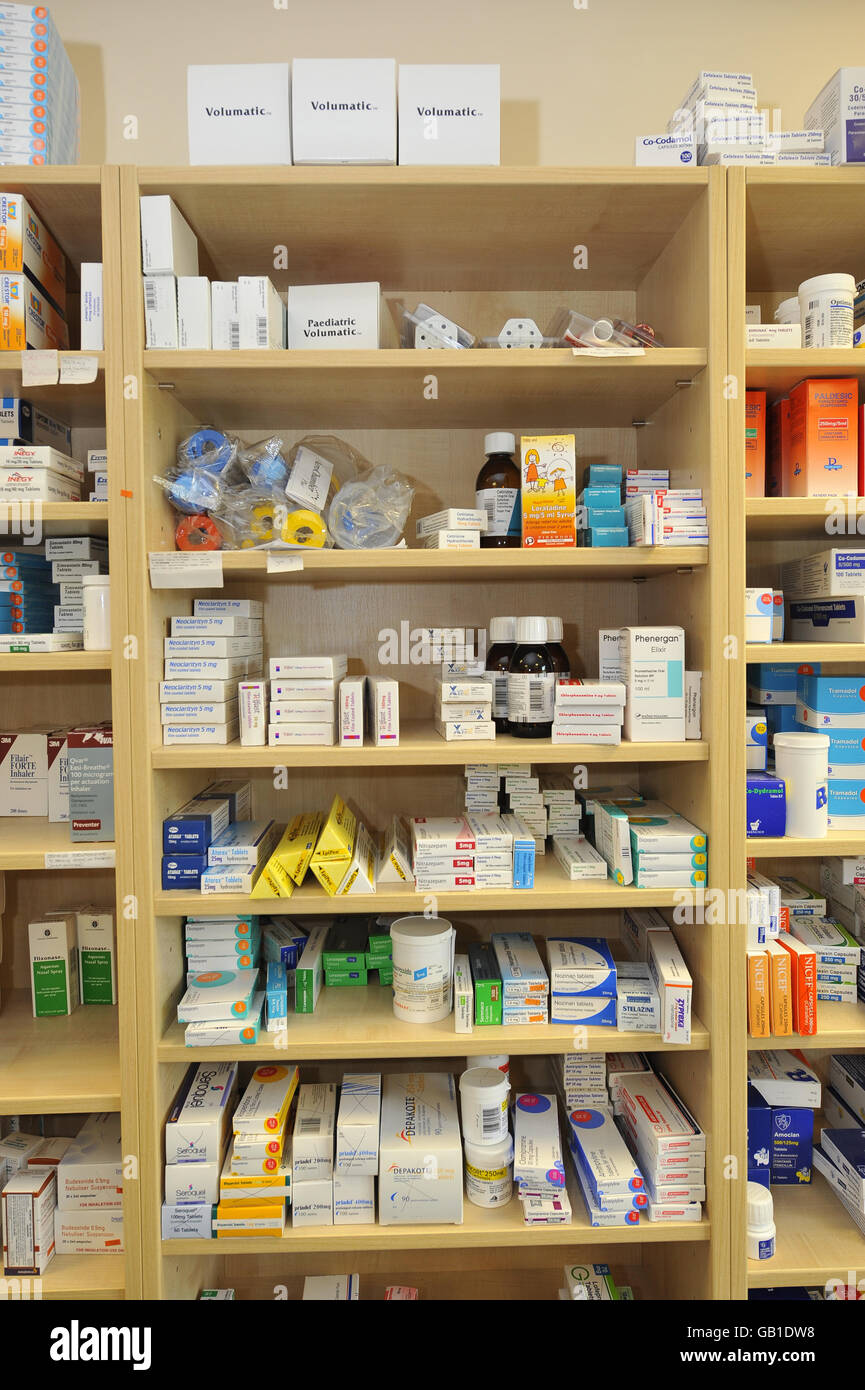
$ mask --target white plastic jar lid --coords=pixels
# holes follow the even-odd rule
[[[453,930],[451,924],[443,919],[434,918],[430,919],[419,916],[408,916],[393,922],[390,929],[391,938],[415,945],[434,944]]]
[[[774,738],[774,749],[782,748],[797,752],[804,752],[828,749],[830,742],[829,735],[817,732],[804,732],[797,732],[777,733]]]
[[[773,1222],[773,1200],[770,1190],[760,1183],[749,1181],[747,1185],[747,1223],[749,1230],[757,1231],[771,1226]]]
[[[841,290],[854,294],[856,289],[856,281],[853,275],[842,273],[834,273],[813,277],[801,283],[798,290],[799,297],[824,291]]]
[[[486,1100],[492,1100],[496,1097],[496,1093],[502,1090],[506,1095],[510,1088],[510,1084],[508,1078],[496,1068],[474,1067],[463,1072],[460,1077],[460,1093],[465,1096],[474,1098],[482,1103]]]

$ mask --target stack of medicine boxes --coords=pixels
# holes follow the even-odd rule
[[[187,960],[187,972],[190,977],[210,971],[258,970],[261,947],[261,930],[259,917],[245,916],[213,917],[194,916],[185,918],[185,948]]]
[[[368,895],[375,892],[378,856],[376,846],[369,831],[340,797],[336,795],[316,841],[310,864],[313,873],[330,896]]]
[[[466,811],[481,814],[498,812],[501,774],[496,765],[474,764],[467,764],[464,769],[466,782],[465,805]]]
[[[601,1108],[577,1108],[567,1115],[567,1133],[572,1166],[584,1201],[591,1226],[638,1226],[640,1211],[648,1207],[648,1197],[643,1176],[630,1151],[610,1109],[605,1106]]]
[[[494,952],[502,984],[502,1022],[504,1026],[525,1025],[548,1022],[550,981],[530,933],[493,933],[490,943]]]
[[[187,975],[187,988],[177,1006],[178,1021],[187,1025],[184,1034],[186,1046],[216,1046],[234,1042],[248,1044],[257,1040],[265,998],[264,991],[259,988],[259,970],[254,968],[222,971],[216,982],[210,970]]]
[[[705,1193],[706,1137],[667,1082],[655,1073],[640,1071],[618,1077],[619,1126],[639,1164],[649,1198],[647,1213],[649,1220],[700,1220]]]
[[[172,642],[208,641],[217,645],[238,642],[253,649],[254,655],[219,655],[215,648],[183,650],[185,654],[170,656],[166,645],[165,678],[160,685],[161,719],[164,743],[187,742],[226,744],[237,736],[237,692],[240,679],[261,675],[261,651],[262,603],[256,600],[195,599],[192,616],[172,617]]]
[[[488,518],[485,509],[449,508],[419,519],[416,524],[416,537],[426,549],[464,550],[480,548],[480,535],[487,532]],[[515,448],[515,439],[510,435],[511,453]]]
[[[74,69],[49,11],[45,8],[16,4],[3,6],[3,78],[5,87],[18,89],[21,105],[4,107],[0,123],[0,157],[4,164],[77,164],[79,144],[79,85]],[[22,124],[30,127],[27,133],[21,134]]]
[[[83,586],[86,579],[108,572],[108,542],[104,538],[82,536],[48,538],[45,543],[45,555],[52,565],[52,582],[58,589],[59,601],[54,609],[52,632],[57,633],[73,633],[83,635],[84,623]]]
[[[514,1175],[523,1212],[524,1224],[571,1224],[571,1208],[566,1189],[566,1181],[555,1094],[529,1092],[517,1094],[514,1109]]]
[[[812,1150],[815,1111],[821,1108],[822,1087],[819,1079],[800,1051],[775,1050],[766,1052],[750,1051],[748,1055],[747,1121],[748,1143],[748,1180],[766,1185],[798,1185],[811,1182]]]
[[[333,1224],[366,1224],[375,1221],[375,1179],[378,1172],[381,1095],[381,1074],[348,1073],[343,1075],[337,1120],[335,1156],[333,1174]]]
[[[546,838],[548,834],[548,811],[540,785],[540,778],[532,773],[532,769],[515,764],[499,764],[499,772],[504,775],[504,812],[515,814],[535,839],[536,853],[544,855]]]
[[[219,1181],[225,1154],[237,1082],[237,1064],[232,1062],[209,1062],[190,1066],[167,1119],[165,1131],[165,1192],[162,1219],[163,1239],[193,1237],[211,1239],[213,1213],[219,1197]]]
[[[628,546],[630,542],[625,517],[625,508],[622,502],[622,470],[620,466],[607,464],[592,464],[587,467],[584,474],[584,487],[577,500],[578,508],[578,543],[585,546],[599,547]]]
[[[124,1254],[123,1184],[124,1165],[119,1112],[90,1115],[63,1155],[57,1169],[57,1208],[55,1212],[55,1245],[58,1254],[93,1253],[111,1255]]]
[[[474,888],[476,840],[467,819],[463,817],[430,819],[416,818],[411,821],[412,843],[412,868],[417,891],[454,891]]]
[[[251,805],[251,786],[249,782],[226,781],[212,784],[163,821],[162,890],[183,889],[188,891],[200,888],[202,875],[207,868],[209,846],[234,823],[249,820]]]
[[[550,1065],[555,1085],[566,1111],[578,1108],[605,1108],[609,1102],[606,1078],[606,1057],[604,1053],[573,1052],[550,1057]]]
[[[334,1225],[334,1174],[333,1170],[337,1089],[334,1083],[304,1084],[299,1089],[291,1146],[291,1174],[292,1226]]]
[[[69,647],[82,646],[83,616],[80,575],[73,582],[54,580],[55,562],[48,559],[41,550],[29,549],[6,549],[1,552],[3,591],[0,595],[0,635],[11,638],[19,634],[46,634],[56,631],[78,634],[78,640],[70,636],[68,643]],[[81,609],[81,621],[70,627],[65,620],[77,616]],[[63,588],[67,589],[66,597],[71,601],[63,608]]]
[[[270,696],[268,734],[268,745],[331,746],[335,745],[337,724],[336,711],[341,682],[347,671],[347,656],[343,654],[334,655],[275,657],[270,658]],[[363,721],[361,701],[359,717],[362,745]]]
[[[165,683],[172,684],[181,677],[193,687],[200,684],[201,694],[187,701],[165,701],[162,705],[163,744],[186,744],[197,743],[225,745],[236,740],[238,733],[237,680],[261,676],[263,650],[261,604],[257,604],[257,616],[241,616],[231,611],[199,612],[196,600],[193,615],[171,616],[171,636],[165,638]],[[230,694],[223,700],[210,699],[207,690],[208,683],[216,681],[229,684]]]
[[[706,883],[708,867],[707,838],[704,832],[663,803],[651,801],[628,813],[628,819],[634,882],[637,887],[675,888],[697,886]]]
[[[798,729],[824,733],[829,739],[828,774],[828,829],[854,834],[865,830],[865,721],[865,701],[861,676],[827,676],[804,674],[797,679],[796,717]]]
[[[368,970],[374,970],[378,971],[380,985],[385,986],[392,985],[393,979],[392,942],[389,932],[371,932],[368,937],[366,961]],[[381,927],[386,926],[386,920],[377,919],[375,925]]]
[[[291,1103],[298,1085],[298,1067],[291,1062],[259,1066],[253,1074],[233,1117],[233,1144],[225,1159],[219,1182],[219,1201],[213,1226],[217,1238],[259,1235],[279,1238],[285,1231],[286,1203],[292,1196],[290,1167],[285,1151]]]
[[[492,712],[493,683],[481,674],[449,675],[438,684],[439,705],[436,720],[436,730],[446,741],[495,740],[496,732]]]
[[[547,943],[551,996],[551,1024],[616,1027],[617,970],[605,938],[580,938],[550,939]]]
[[[325,983],[328,988],[364,986],[368,983],[367,965],[368,927],[366,919],[350,918],[337,918],[329,927],[322,956],[322,963],[325,974]]]
[[[587,681],[576,678],[556,682],[552,743],[571,742],[620,745],[626,697],[625,685],[618,681]]]
[[[632,544],[639,546],[669,546],[708,545],[708,523],[706,506],[702,499],[702,488],[683,488],[640,492],[628,500],[625,507],[629,535]]]
[[[479,889],[512,888],[514,882],[514,834],[506,821],[496,813],[475,814],[470,812],[466,819],[475,838],[476,845],[474,861],[475,887]]]
[[[207,868],[201,873],[200,886],[202,894],[221,893],[251,894],[259,876],[280,839],[281,829],[273,820],[251,821],[233,821],[219,836],[212,840],[207,852]]]
[[[66,318],[67,267],[64,254],[31,205],[18,194],[0,192],[0,300],[3,310],[0,326],[0,350],[49,349],[59,350],[69,347],[69,333]],[[54,490],[67,459],[54,453],[52,438],[45,446],[28,447],[20,462],[34,464],[37,471],[48,470],[56,475],[52,481],[40,480],[43,500],[64,500]],[[1,40],[4,49],[0,55],[4,93],[0,124],[8,117],[9,61],[6,40]],[[0,128],[0,163],[26,162],[3,157],[4,144]],[[9,466],[5,449],[2,466]]]

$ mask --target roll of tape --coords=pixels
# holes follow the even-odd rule
[[[222,546],[222,537],[214,522],[206,515],[201,514],[182,518],[176,525],[175,538],[177,549],[184,551],[203,551],[220,550]]]
[[[257,542],[268,542],[274,540],[274,521],[273,508],[266,504],[259,504],[253,508],[249,524],[249,531]]]
[[[202,427],[180,445],[186,461],[201,461],[202,465],[212,471],[220,471],[231,459],[233,452],[231,441],[221,432],[212,428]]]
[[[210,510],[217,505],[219,494],[218,487],[214,479],[206,471],[196,469],[183,472],[170,482],[169,499],[177,510],[193,515]]]
[[[327,538],[327,529],[321,517],[310,509],[302,509],[288,513],[282,526],[280,537],[284,543],[297,546],[304,546],[312,548],[324,548]]]

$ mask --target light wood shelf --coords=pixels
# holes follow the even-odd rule
[[[705,349],[652,349],[642,357],[599,358],[565,349],[465,350],[434,349],[421,351],[383,348],[374,350],[145,351],[142,365],[160,390],[170,389],[185,408],[200,418],[210,418],[216,408],[238,428],[258,429],[262,420],[291,419],[310,426],[327,417],[331,428],[424,428],[430,425],[430,405],[422,386],[429,374],[437,376],[439,395],[447,399],[449,428],[485,427],[493,399],[500,417],[521,419],[524,430],[566,428],[578,416],[581,426],[625,427],[648,418],[676,393],[680,381],[688,385],[707,366]]]
[[[860,521],[865,536],[865,499],[849,498],[746,498],[746,523],[748,540],[788,540],[811,539],[814,543],[823,542],[828,546],[847,543],[850,538],[842,535],[836,540],[826,532],[827,518],[835,514],[843,506],[844,513]],[[854,543],[860,544],[857,537]]]
[[[124,1300],[126,1284],[125,1270],[126,1258],[116,1255],[65,1255],[53,1257],[41,1280],[41,1299],[46,1300],[79,1301]]]
[[[110,671],[112,664],[112,656],[111,652],[77,650],[73,651],[46,653],[26,653],[0,652],[0,673],[25,673],[40,672],[53,673],[81,671]]]
[[[817,662],[823,663],[865,662],[865,644],[857,643],[787,642],[764,644],[746,644],[746,661],[751,662]]]
[[[792,1034],[781,1037],[760,1038],[748,1037],[747,1044],[749,1050],[756,1051],[779,1048],[835,1051],[840,1049],[865,1048],[865,1005],[819,1002],[817,1006],[817,1033],[813,1035]]]
[[[830,830],[825,838],[811,839],[798,839],[791,837],[745,838],[746,857],[761,859],[786,858],[820,858],[828,856],[861,856],[865,847],[865,832],[851,834]]]
[[[770,399],[786,394],[800,381],[808,377],[854,377],[862,385],[865,381],[865,364],[861,350],[828,349],[747,349],[745,356],[748,389],[765,389]]]
[[[290,1020],[287,1047],[263,1032],[258,1043],[243,1049],[243,1057],[257,1062],[283,1058],[333,1060],[366,1057],[383,1058],[472,1056],[498,1051],[516,1055],[542,1055],[573,1052],[574,1026],[542,1025],[511,1027],[476,1027],[471,1034],[455,1034],[452,1016],[435,1024],[411,1025],[394,1018],[391,988],[371,984],[365,988],[323,988],[314,1015],[293,1015]],[[682,1049],[662,1042],[660,1035],[607,1028],[588,1028],[585,1046],[589,1052],[664,1051]],[[171,1023],[158,1046],[159,1062],[234,1059],[238,1048],[187,1048],[183,1042],[184,1024]],[[709,1046],[709,1033],[699,1019],[693,1018],[691,1050],[704,1052]]]
[[[105,352],[63,351],[59,356],[73,358],[92,357],[97,359],[98,368],[95,380],[89,383],[62,384],[21,387],[22,352],[0,351],[0,393],[4,396],[20,396],[24,394],[49,412],[54,412],[71,426],[105,426]],[[4,188],[8,187],[4,178]]]
[[[0,538],[18,527],[20,517],[37,515],[43,536],[66,535],[70,533],[77,535],[107,536],[109,509],[108,503],[73,502],[69,503],[10,503],[0,501]],[[10,541],[0,544],[0,550],[7,544],[13,548],[18,542],[13,535]]]
[[[447,742],[426,722],[401,723],[399,747],[377,747],[367,742],[363,748],[270,746],[255,749],[235,743],[226,746],[168,745],[152,749],[153,768],[213,768],[215,752],[222,770],[279,766],[307,767],[313,759],[317,767],[451,766],[461,767],[468,763],[573,764],[619,764],[676,762],[702,762],[709,759],[709,747],[705,741],[638,743],[624,742],[616,746],[572,743],[562,744],[498,734],[494,740]]]
[[[750,1288],[801,1286],[824,1286],[827,1280],[835,1278],[847,1283],[849,1270],[857,1271],[857,1279],[862,1277],[862,1270],[865,1265],[865,1240],[822,1175],[814,1171],[811,1184],[792,1186],[773,1186],[772,1191],[776,1232],[776,1250],[773,1259],[761,1261],[747,1260],[747,1283]]]
[[[559,864],[548,854],[536,860],[535,885],[531,890],[496,889],[434,893],[439,912],[444,914],[473,911],[533,911],[537,909],[594,909],[630,906],[671,906],[675,904],[675,890],[645,889],[617,885],[611,881],[569,882]],[[375,894],[332,899],[316,881],[313,886],[301,886],[288,898],[253,898],[249,896],[221,894],[206,895],[182,890],[154,892],[154,902],[157,915],[167,916],[203,914],[212,911],[213,915],[249,912],[308,915],[409,913],[422,910],[427,897],[424,893],[391,885],[379,885]]]
[[[93,866],[87,862],[95,855],[115,854],[115,843],[71,841],[68,822],[52,822],[36,817],[6,817],[0,823],[0,870],[40,870],[45,868],[45,854],[73,854],[81,857],[83,870]]]
[[[355,583],[375,583],[393,581],[451,582],[464,579],[485,581],[501,580],[514,585],[525,579],[596,579],[649,578],[692,570],[707,565],[708,547],[636,547],[578,548],[570,550],[437,552],[411,548],[368,551],[307,551],[302,554],[302,570],[267,573],[267,551],[224,551],[220,557],[225,581],[247,580],[258,582],[299,584],[305,581],[319,583],[331,580]]]
[[[81,1006],[68,1017],[33,1019],[30,991],[17,990],[4,994],[0,1014],[0,1114],[77,1114],[121,1109],[117,1008],[112,1006]]]

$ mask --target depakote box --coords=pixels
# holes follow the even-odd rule
[[[446,1073],[407,1073],[383,1077],[379,1165],[379,1220],[382,1225],[426,1223],[463,1224],[463,1157],[453,1075]]]

